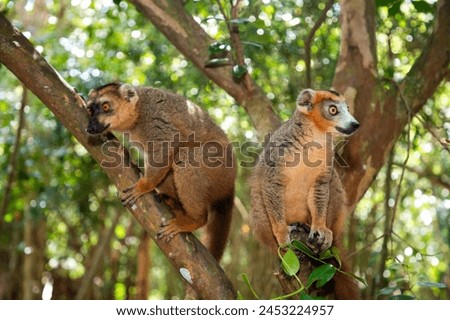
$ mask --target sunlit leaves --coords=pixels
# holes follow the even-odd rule
[[[208,47],[208,51],[210,55],[210,57],[215,58],[219,56],[220,57],[222,57],[228,54],[228,51],[229,53],[231,49],[230,45],[227,44],[223,42],[214,42]]]
[[[433,13],[435,9],[434,7],[427,2],[425,1],[412,1],[412,3],[416,9],[417,11],[425,13]]]

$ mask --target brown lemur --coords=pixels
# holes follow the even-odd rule
[[[293,116],[273,133],[266,144],[250,180],[252,209],[251,222],[255,236],[272,250],[276,254],[279,246],[290,243],[290,224],[303,223],[310,225],[308,244],[314,251],[319,252],[327,249],[333,244],[341,248],[341,237],[343,233],[345,216],[347,211],[344,191],[338,174],[333,167],[333,136],[349,136],[358,129],[359,124],[349,112],[348,107],[342,95],[332,90],[316,91],[307,88],[300,93]],[[339,298],[353,298],[344,292]]]
[[[232,148],[224,132],[213,121],[205,111],[182,96],[149,87],[115,83],[111,83],[90,91],[87,103],[87,109],[90,115],[90,121],[86,131],[91,134],[99,134],[109,130],[128,133],[130,142],[143,148],[145,173],[136,183],[123,191],[122,201],[125,206],[131,205],[144,194],[155,191],[173,211],[174,215],[173,219],[161,225],[158,236],[169,241],[177,234],[183,232],[191,232],[206,225],[206,230],[203,242],[218,262],[221,258],[225,249],[232,217],[236,168]]]

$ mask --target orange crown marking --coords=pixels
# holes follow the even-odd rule
[[[323,101],[324,100],[328,100],[343,101],[345,100],[343,96],[339,96],[329,91],[316,91],[314,98],[313,105],[317,104]]]

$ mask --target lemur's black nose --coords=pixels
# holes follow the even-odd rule
[[[350,126],[352,130],[352,131],[356,131],[360,126],[361,125],[357,122],[351,122]]]

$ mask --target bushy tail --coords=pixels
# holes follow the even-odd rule
[[[231,223],[234,200],[234,196],[231,196],[216,202],[210,209],[208,216],[208,221],[206,227],[203,243],[216,260],[219,262],[224,252],[226,246]]]

